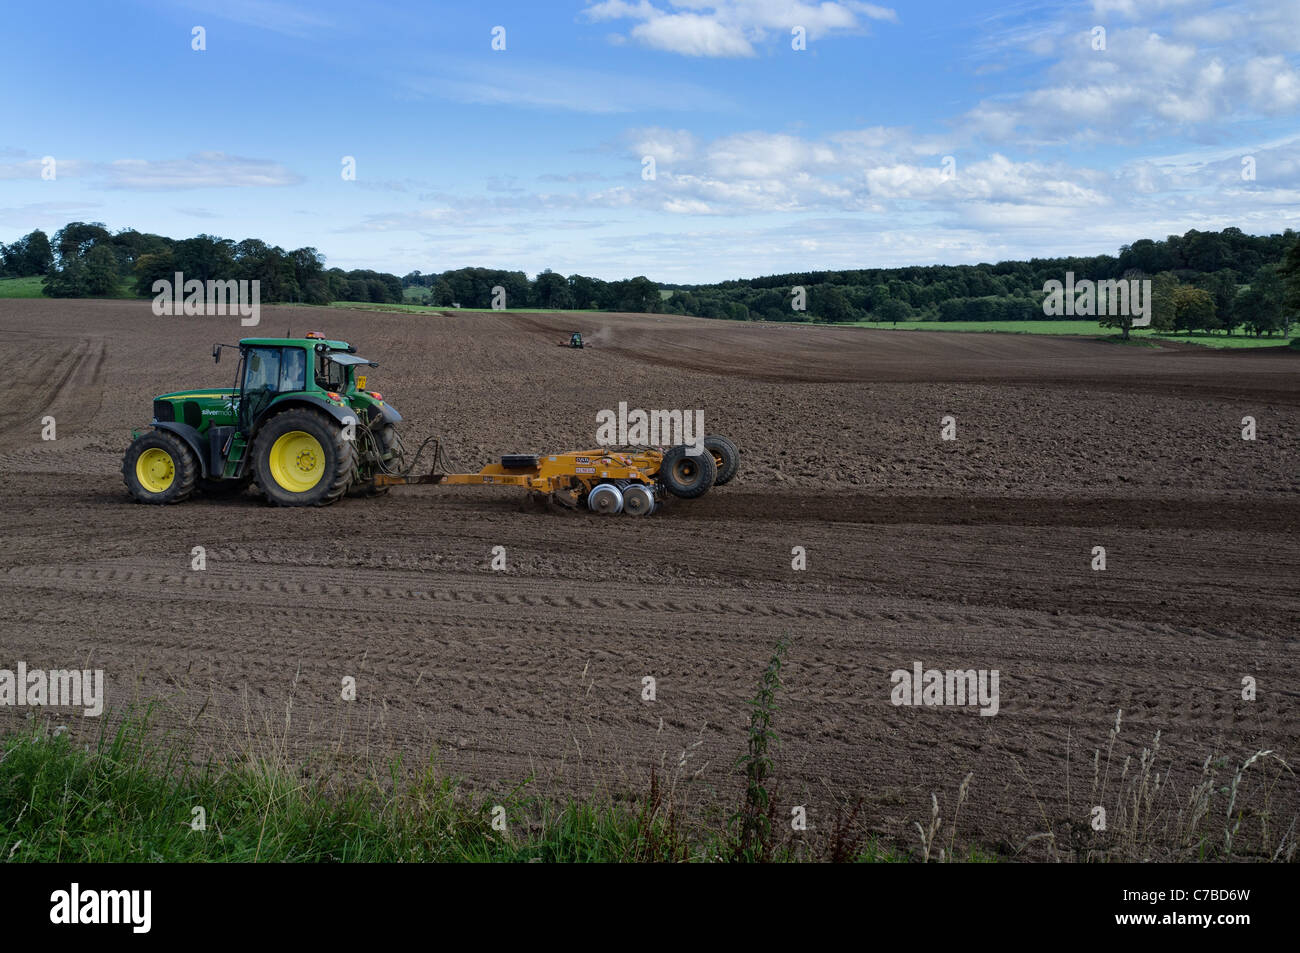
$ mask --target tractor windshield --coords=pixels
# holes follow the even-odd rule
[[[306,386],[306,358],[300,348],[257,347],[248,350],[244,388],[246,392],[261,391],[280,393],[304,390]]]
[[[248,355],[244,387],[245,391],[269,390],[274,391],[278,388],[281,352],[279,348],[253,348]]]

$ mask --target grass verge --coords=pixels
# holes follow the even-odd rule
[[[1120,712],[1103,745],[1092,750],[1088,794],[1072,798],[1067,777],[1065,810],[1039,801],[1035,779],[1013,755],[1011,765],[1038,808],[1037,831],[1021,843],[988,847],[958,838],[963,806],[977,795],[970,772],[950,798],[931,793],[929,819],[915,821],[920,850],[901,850],[872,835],[862,801],[822,806],[814,826],[801,805],[779,795],[777,703],[788,640],[776,646],[752,699],[745,751],[737,760],[739,804],[686,804],[676,774],[665,780],[652,771],[646,792],[627,798],[550,799],[530,794],[528,779],[498,797],[474,791],[430,762],[409,768],[398,757],[382,767],[344,773],[248,754],[230,763],[193,763],[184,740],[154,728],[154,705],[102,723],[95,741],[78,746],[65,730],[38,723],[0,740],[0,861],[61,862],[976,862],[1021,859],[1076,862],[1191,861],[1294,861],[1296,854],[1295,773],[1274,751],[1257,751],[1241,760],[1208,755],[1190,787],[1174,787],[1159,734],[1136,755],[1122,755]]]

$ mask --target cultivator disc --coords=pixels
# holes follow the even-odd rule
[[[624,512],[631,516],[643,516],[652,514],[656,507],[654,495],[651,489],[643,485],[633,484],[623,489],[623,496]]]
[[[590,510],[601,515],[613,515],[622,511],[624,506],[624,497],[619,488],[611,484],[600,484],[593,489],[588,497],[587,503]]]

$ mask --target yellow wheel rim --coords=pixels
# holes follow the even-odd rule
[[[270,468],[272,477],[280,487],[290,492],[300,493],[309,491],[318,484],[324,475],[325,467],[325,452],[319,441],[310,434],[300,431],[293,431],[284,434],[275,441],[270,452]]]
[[[141,453],[137,459],[136,470],[137,479],[143,488],[150,493],[162,493],[172,485],[175,477],[175,464],[170,454],[161,448],[150,448]]]

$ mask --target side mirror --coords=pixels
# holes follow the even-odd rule
[[[216,343],[213,348],[212,355],[215,363],[219,363],[221,358],[222,345]]]

